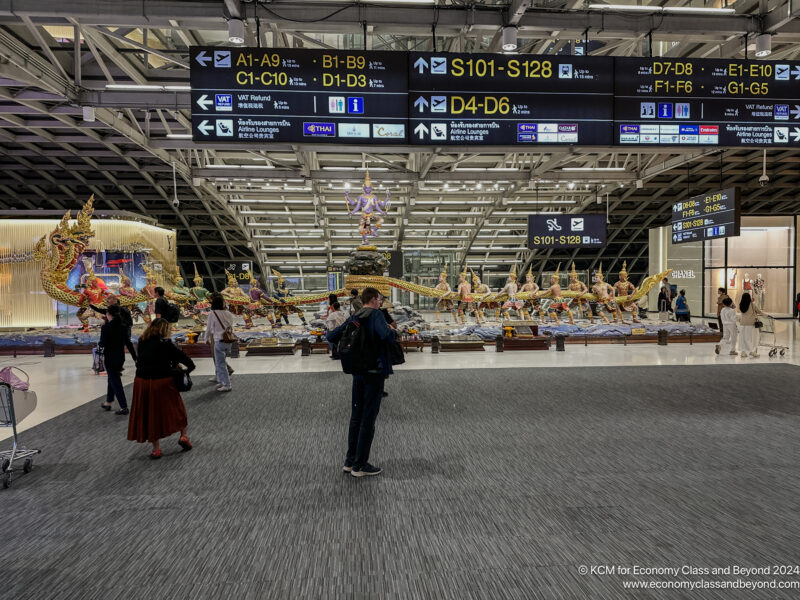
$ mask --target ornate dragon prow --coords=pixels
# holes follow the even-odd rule
[[[637,301],[643,297],[665,277],[672,271],[672,269],[668,269],[660,273],[645,278],[637,290],[632,295],[616,297],[616,301],[623,304]]]

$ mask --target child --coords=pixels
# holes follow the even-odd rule
[[[736,348],[738,333],[738,327],[736,321],[736,315],[731,298],[726,297],[722,302],[723,307],[720,312],[720,318],[723,329],[723,337],[720,344],[716,344],[715,353],[720,355],[721,344],[730,343],[729,355],[737,355]]]

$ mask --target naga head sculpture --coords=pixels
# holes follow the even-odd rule
[[[70,239],[85,246],[95,234],[91,227],[91,218],[94,210],[93,208],[94,196],[93,194],[79,212],[76,218],[76,222],[69,230]]]

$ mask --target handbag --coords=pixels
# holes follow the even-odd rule
[[[403,347],[399,341],[395,340],[394,342],[390,344],[390,352],[391,364],[394,366],[400,365],[405,363],[405,357]]]
[[[233,343],[238,341],[238,339],[235,335],[230,328],[226,328],[223,332],[221,341],[225,343]],[[221,327],[222,323],[216,311],[212,311]]]
[[[172,370],[173,383],[178,392],[186,392],[191,390],[193,383],[191,378],[189,372],[181,368],[176,368]]]
[[[763,328],[763,322],[757,319],[754,322],[754,326],[756,329],[760,329]]]

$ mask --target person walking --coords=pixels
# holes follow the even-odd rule
[[[733,307],[733,302],[730,297],[726,297],[723,301],[723,306],[720,313],[721,329],[724,325],[724,331],[721,343],[715,346],[715,353],[720,355],[721,345],[730,344],[730,348],[729,355],[737,355],[736,347],[738,335],[738,329],[736,321],[736,313]]]
[[[672,303],[674,298],[672,288],[669,282],[667,277],[662,278],[662,287],[664,288],[667,305],[667,311],[670,313],[674,313],[672,306]]]
[[[235,316],[226,309],[224,299],[220,294],[214,294],[211,299],[211,311],[208,318],[204,338],[205,343],[213,342],[213,351],[216,379],[219,384],[216,390],[220,392],[228,392],[232,390],[226,359],[233,343],[227,340],[234,335],[232,329]]]
[[[106,321],[101,328],[98,350],[104,357],[108,383],[106,401],[100,405],[105,411],[111,411],[115,396],[120,407],[114,414],[121,415],[128,415],[129,411],[121,378],[125,357],[125,348],[127,348],[135,363],[138,357],[130,338],[129,329],[121,317],[121,307],[117,304],[111,304],[106,310]]]
[[[742,358],[749,356],[756,358],[760,356],[757,351],[758,347],[758,333],[756,330],[757,317],[764,314],[758,306],[753,302],[749,293],[744,293],[741,298],[739,306],[740,340],[739,346]]]
[[[216,357],[214,348],[215,346],[213,337],[206,341],[211,347],[211,355],[214,366],[214,374],[208,381],[212,383],[219,383],[216,373]],[[229,377],[234,374],[234,369],[231,367],[226,358],[225,362],[225,366]],[[220,296],[223,300],[224,305],[224,297],[222,297],[220,293],[214,291],[209,297],[209,301],[212,302],[215,296]]]
[[[192,446],[187,434],[188,418],[182,398],[175,386],[173,375],[175,370],[182,364],[189,373],[195,369],[193,361],[173,343],[170,337],[170,323],[164,319],[155,318],[139,339],[137,368],[134,383],[128,432],[128,440],[141,443],[150,442],[153,448],[150,455],[150,459],[159,459],[162,455],[160,440],[169,436],[176,432],[180,432],[179,444],[184,451],[191,450]]]
[[[363,307],[364,303],[360,297],[357,289],[352,289],[350,292],[351,295],[349,300],[350,310],[350,315],[354,315],[359,310]]]
[[[690,322],[690,313],[687,301],[686,299],[685,290],[680,290],[678,297],[676,298],[675,309],[675,316],[677,321]]]
[[[724,324],[721,318],[721,312],[724,307],[724,300],[729,298],[726,292],[726,289],[722,287],[718,288],[717,307],[717,316],[720,333],[724,333]]]
[[[383,298],[377,289],[369,287],[363,290],[361,297],[364,306],[343,324],[327,334],[327,339],[337,345],[351,321],[357,323],[361,335],[365,336],[364,345],[371,349],[370,356],[374,363],[364,371],[352,373],[352,408],[348,436],[348,447],[343,470],[355,477],[374,476],[382,472],[381,468],[372,465],[368,462],[374,435],[375,424],[381,404],[382,394],[386,378],[393,373],[389,345],[395,341],[395,332],[388,326],[385,318],[380,309]]]

